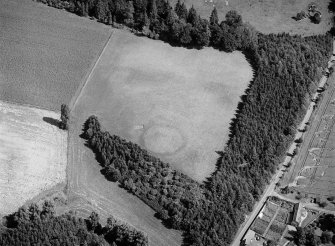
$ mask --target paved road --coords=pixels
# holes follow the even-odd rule
[[[243,228],[239,231],[232,244],[230,245],[235,246],[239,246],[240,242],[247,231],[260,211],[263,205],[266,201],[268,197],[268,196],[272,195],[272,193],[274,189],[276,184],[279,180],[279,177],[283,174],[283,170],[286,168],[281,167],[277,172],[271,182],[268,186],[263,194],[262,198],[258,201],[254,209],[250,215],[248,217],[247,221],[243,224]]]
[[[269,196],[273,195],[275,186],[276,184],[279,180],[279,178],[283,173],[284,168],[283,165],[286,165],[292,158],[287,156],[285,159],[284,163],[281,165],[280,170],[278,170],[272,179],[269,186],[267,187],[260,200],[259,200],[251,214],[248,217],[246,222],[242,225],[242,229],[239,230],[236,237],[231,245],[234,246],[239,246],[242,239],[257,216],[266,200]],[[303,125],[307,123],[310,118],[311,114],[313,110],[313,105],[311,105],[315,103],[312,102],[308,109],[304,118],[299,128]],[[319,87],[323,87],[327,80],[328,79],[324,75],[321,79],[320,78]],[[288,152],[291,153],[296,148],[296,144],[292,143],[290,147]],[[301,132],[297,132],[295,138],[296,139],[300,138]],[[333,49],[335,53],[335,39],[333,42]],[[333,66],[333,63],[329,62],[331,63],[328,63],[328,67]],[[335,59],[334,55],[330,60]],[[329,210],[324,210],[327,211]]]

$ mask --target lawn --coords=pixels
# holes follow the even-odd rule
[[[220,20],[223,20],[226,13],[230,10],[236,10],[241,14],[244,21],[248,22],[258,30],[264,33],[276,33],[287,32],[291,34],[300,34],[305,36],[309,36],[315,34],[320,34],[324,33],[330,29],[332,25],[331,23],[332,15],[328,11],[329,0],[323,0],[310,1],[300,0],[221,0],[185,0],[186,5],[191,8],[192,4],[203,17],[208,18],[214,6],[218,9]],[[308,4],[312,2],[317,4],[322,14],[322,22],[319,24],[314,24],[306,19],[298,22],[291,18],[297,15],[297,13],[303,10],[306,12]],[[178,0],[171,0],[171,4],[175,4]]]
[[[0,4],[0,84],[0,100],[4,100],[32,105],[54,110],[60,110],[61,103],[69,103],[89,69],[101,51],[110,34],[110,28],[94,21],[60,10],[28,0],[2,0]]]
[[[5,214],[13,212],[26,201],[37,195],[41,192],[49,189],[59,183],[65,181],[66,173],[67,134],[56,126],[56,120],[60,116],[54,112],[0,102],[0,201],[0,214]]]

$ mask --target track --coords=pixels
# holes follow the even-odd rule
[[[107,181],[104,176],[99,172],[101,168],[96,160],[93,152],[85,146],[85,140],[79,137],[82,129],[82,125],[86,119],[85,115],[78,106],[83,98],[81,97],[96,67],[104,53],[105,49],[113,38],[111,35],[101,53],[94,64],[91,70],[87,75],[81,86],[71,101],[71,119],[68,140],[68,155],[67,178],[66,192],[68,197],[68,203],[64,211],[74,210],[79,216],[88,217],[92,211],[96,211],[100,216],[102,224],[110,215],[127,223],[139,230],[147,234],[149,239],[149,245],[172,246],[180,246],[182,243],[181,231],[167,229],[160,220],[156,219],[154,215],[154,211],[145,204],[138,198],[118,186],[118,184]]]
[[[277,171],[272,180],[270,184],[264,192],[261,198],[257,203],[246,221],[241,227],[234,239],[231,245],[236,246],[240,245],[241,241],[249,229],[251,225],[260,211],[264,204],[268,196],[277,194],[274,192],[275,184],[279,181],[279,177],[286,171],[282,168]],[[331,99],[335,93],[334,82],[332,85],[332,89],[330,93],[332,95],[328,99],[326,103],[326,107],[322,107],[322,115],[324,115],[327,107],[331,101]],[[310,141],[307,148],[306,153],[304,157],[304,164],[306,161],[307,155],[309,154],[308,151],[313,143]],[[320,81],[319,85],[323,86],[326,82],[323,75]],[[285,159],[284,163],[288,163],[292,158],[287,156]],[[290,177],[291,181],[292,176],[295,172],[297,165],[294,165],[294,170]],[[333,42],[333,54],[335,51],[335,39]],[[306,115],[310,113],[307,111],[302,123],[306,123],[305,120]],[[321,107],[321,104],[316,111],[316,115],[317,115]],[[312,137],[312,141],[316,135],[313,134],[317,131],[312,131],[313,136]],[[318,129],[322,121],[319,121],[317,127]],[[335,58],[332,56],[331,60]],[[296,135],[299,135],[299,131]],[[310,109],[310,105],[308,109]],[[311,121],[311,119],[308,120]],[[301,152],[300,155],[301,157]]]

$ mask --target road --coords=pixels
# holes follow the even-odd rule
[[[260,200],[256,204],[254,209],[247,219],[242,225],[235,238],[231,245],[234,246],[239,246],[242,239],[257,216],[268,197],[274,194],[274,189],[279,180],[278,178],[282,176],[285,169],[284,165],[288,164],[291,161],[292,157],[287,156],[282,164],[270,182],[270,183],[263,194]],[[309,120],[313,110],[313,106],[314,102],[311,102],[310,106],[309,106],[304,118],[300,124],[299,129],[304,127]],[[323,87],[327,80],[327,76],[322,76],[319,83],[319,87]],[[296,148],[296,143],[293,142],[290,147],[288,153],[292,153]],[[335,60],[335,56],[332,56],[328,64],[328,68],[334,65],[332,60]],[[295,138],[295,140],[301,137],[301,132],[297,131]],[[335,53],[335,39],[333,42],[333,53]],[[314,96],[318,96],[317,92]],[[322,211],[321,209],[318,210]],[[327,211],[329,210],[324,210]]]
[[[236,237],[231,245],[234,246],[239,246],[240,242],[251,225],[257,216],[266,201],[269,196],[271,196],[274,190],[276,184],[279,180],[279,178],[283,173],[284,167],[281,167],[277,172],[274,177],[270,183],[267,187],[261,198],[256,204],[254,209],[252,212],[248,217],[247,221],[243,224],[243,228],[239,230]]]

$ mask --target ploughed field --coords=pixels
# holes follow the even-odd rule
[[[60,108],[61,103],[69,103],[72,97],[91,66],[101,51],[110,34],[110,27],[70,13],[28,0],[1,0],[0,6],[0,100],[10,101],[32,105],[54,110]]]
[[[59,129],[56,125],[56,119],[60,116],[54,112],[0,102],[0,200],[0,214],[7,214],[16,211],[18,207],[23,205],[26,201],[36,196],[41,192],[51,188],[57,184],[65,181],[66,173],[67,133]]]
[[[194,6],[195,8],[201,16],[207,18],[209,17],[214,6],[217,8],[220,20],[223,20],[226,13],[230,10],[237,10],[241,15],[244,21],[249,23],[259,31],[263,33],[280,33],[284,32],[292,34],[299,34],[305,36],[309,36],[315,34],[325,34],[332,26],[332,14],[328,12],[329,0],[317,0],[313,1],[299,0],[184,0],[184,1],[188,7]],[[320,24],[313,24],[308,18],[300,21],[297,21],[293,19],[299,12],[304,11],[307,13],[307,8],[309,3],[316,3],[317,6],[322,15],[322,20]],[[169,1],[173,6],[178,0]]]
[[[239,101],[252,77],[252,69],[241,52],[228,53],[220,52],[211,48],[205,48],[201,50],[190,50],[178,47],[173,47],[160,41],[137,37],[127,32],[115,31],[110,42],[83,91],[73,112],[81,124],[92,114],[97,115],[108,131],[139,144],[161,159],[172,164],[172,166],[197,180],[202,180],[214,171],[216,160],[218,156],[215,151],[222,150],[228,138],[230,121],[233,117]]]

